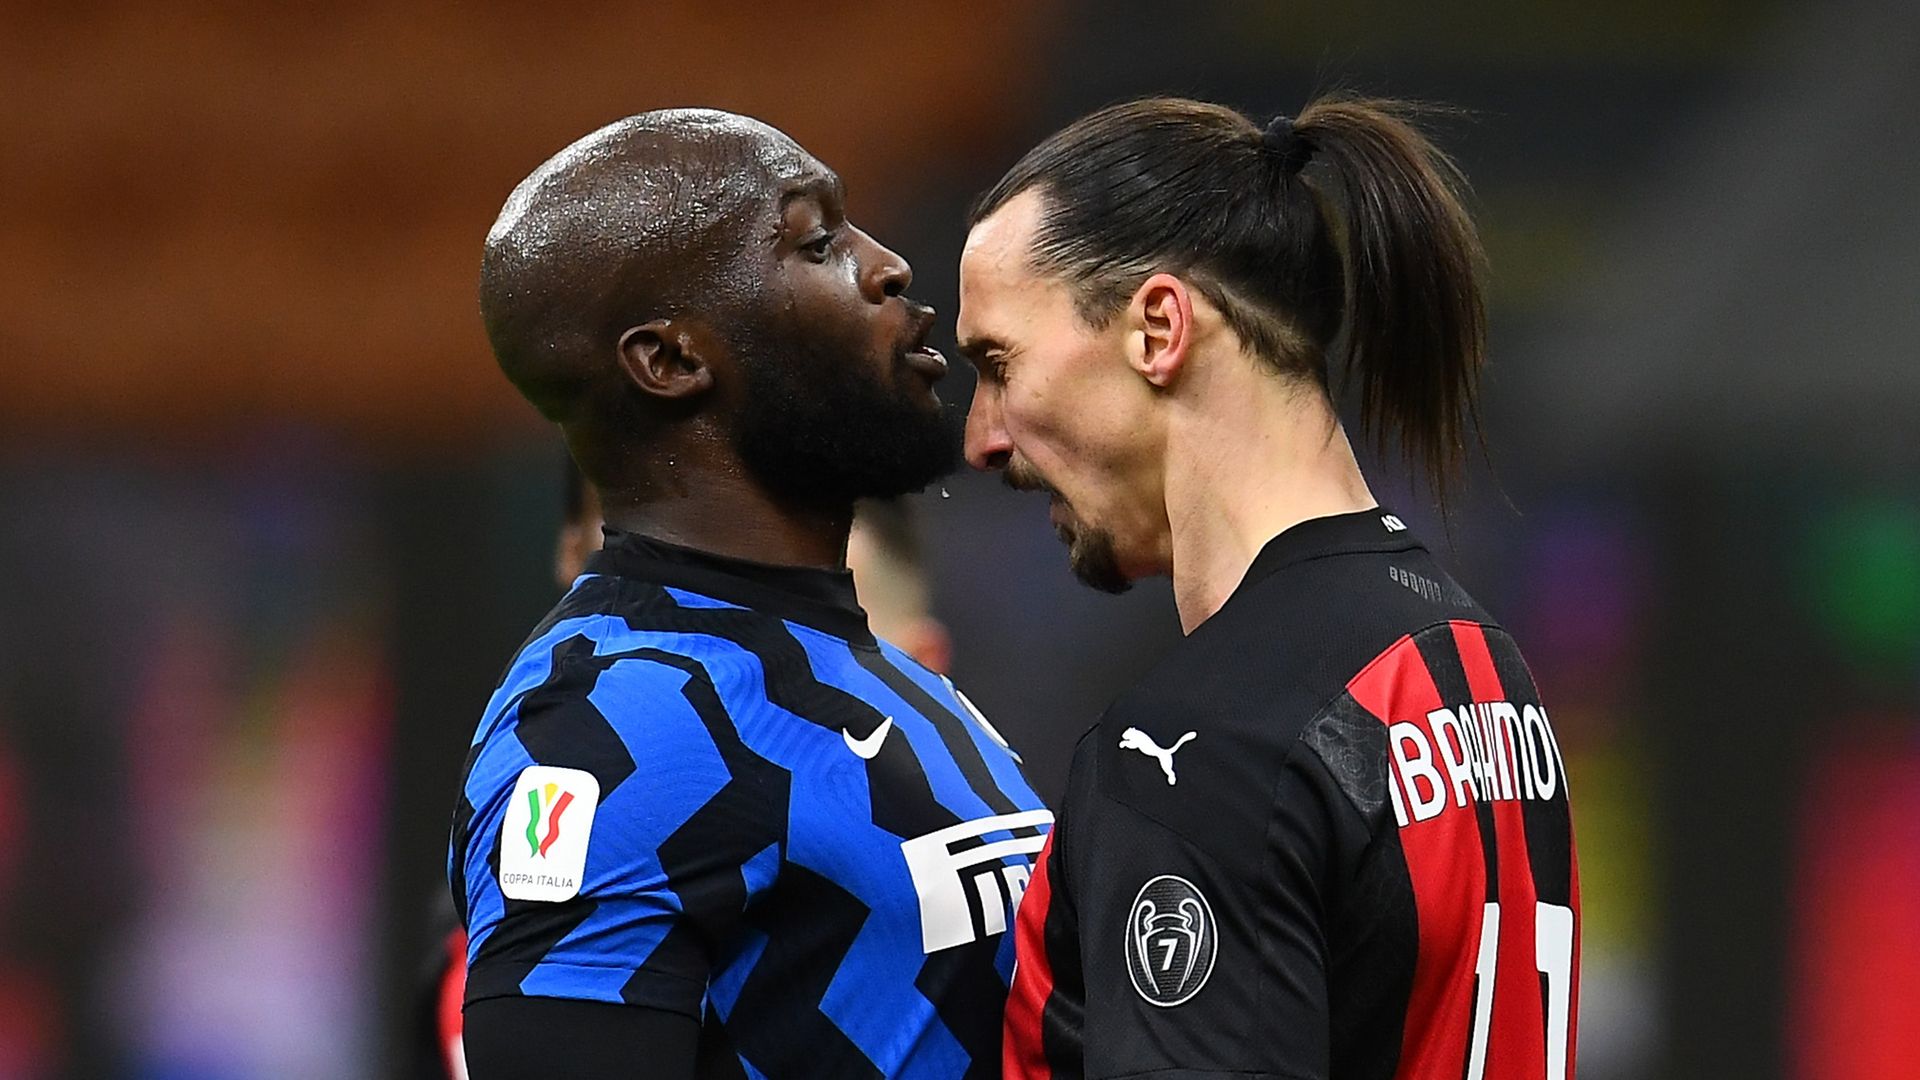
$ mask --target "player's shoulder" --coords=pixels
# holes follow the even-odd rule
[[[729,640],[709,631],[697,614],[724,609],[752,622],[756,613],[630,578],[584,574],[535,627],[510,661],[484,714],[476,742],[498,737],[536,718],[568,713],[596,714],[616,728],[645,727],[658,715],[663,698],[682,699],[689,681],[711,689],[722,684],[758,685],[760,678]]]
[[[1103,723],[1123,729],[1162,716],[1190,720],[1272,748],[1284,748],[1358,674],[1401,641],[1435,626],[1458,621],[1493,627],[1491,618],[1412,535],[1389,532],[1378,538],[1366,533],[1337,542],[1280,547],[1286,533],[1262,553],[1228,601],[1173,649],[1138,684],[1116,701]]]
[[[1270,545],[1226,604],[1171,651],[1142,681],[1115,701],[1081,749],[1101,794],[1213,849],[1258,852],[1274,807],[1288,799],[1323,798],[1325,815],[1350,818],[1339,795],[1356,783],[1338,770],[1384,777],[1385,739],[1379,724],[1343,723],[1338,709],[1349,683],[1405,642],[1455,622],[1491,627],[1488,616],[1393,515],[1382,512],[1333,521],[1318,533]]]

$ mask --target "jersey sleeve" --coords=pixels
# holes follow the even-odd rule
[[[1077,816],[1097,821],[1098,839],[1076,850],[1074,874],[1086,987],[1085,1074],[1102,1076],[1263,1077],[1315,1080],[1328,1076],[1330,1053],[1328,914],[1326,895],[1334,855],[1335,826],[1319,763],[1297,745],[1276,747],[1215,726],[1182,743],[1185,724],[1104,731],[1093,763],[1098,778]]]
[[[750,902],[772,885],[780,865],[785,790],[738,768],[740,738],[706,670],[688,658],[664,654],[609,660],[563,646],[551,677],[512,703],[477,747],[464,792],[473,811],[463,850],[470,943],[466,1002],[516,995],[633,1004],[699,1017],[716,953],[729,945]]]

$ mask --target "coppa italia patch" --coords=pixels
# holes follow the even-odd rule
[[[503,895],[509,899],[556,902],[571,899],[581,890],[591,828],[600,795],[597,779],[587,771],[534,764],[520,772],[501,829],[499,882]]]

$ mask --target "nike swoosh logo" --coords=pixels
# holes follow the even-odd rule
[[[893,719],[890,715],[873,732],[863,739],[857,739],[843,727],[843,738],[847,746],[854,754],[863,759],[872,760],[879,752],[883,743],[893,726]]]

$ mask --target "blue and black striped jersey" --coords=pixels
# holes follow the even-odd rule
[[[1017,757],[954,685],[869,634],[848,575],[739,562],[610,531],[606,547],[520,650],[488,705],[470,751],[450,849],[450,880],[470,934],[467,1002],[514,994],[625,1003],[679,1012],[702,1020],[701,1076],[948,1077],[998,1074],[1001,1016],[1013,959],[1008,926],[1052,819],[1021,774]]]

